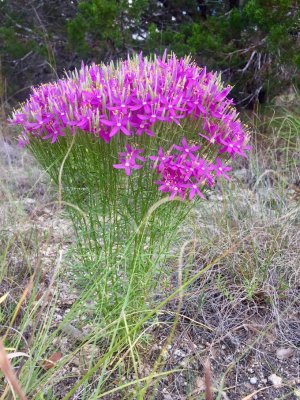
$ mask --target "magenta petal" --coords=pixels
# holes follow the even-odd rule
[[[193,191],[191,190],[189,194],[189,200],[193,200],[193,199],[195,195],[195,191]]]
[[[125,168],[123,164],[113,164],[113,167],[117,169],[124,169]]]
[[[128,136],[132,135],[131,134],[129,130],[123,126],[120,127],[122,128],[120,128],[123,133]]]
[[[119,131],[119,127],[117,127],[115,126],[111,131],[109,134],[110,137],[112,137],[118,133]]]
[[[143,120],[147,120],[151,117],[149,115],[145,115],[139,114],[137,115],[139,119]]]
[[[114,126],[115,124],[115,122],[103,119],[100,119],[100,122],[105,125],[108,126]]]

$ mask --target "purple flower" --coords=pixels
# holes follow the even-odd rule
[[[143,157],[139,155],[145,151],[142,149],[134,149],[128,144],[125,145],[127,151],[125,152],[120,152],[119,155],[120,157],[129,159],[133,159],[133,160],[137,159],[144,162],[147,160]]]
[[[120,163],[118,164],[113,164],[113,167],[117,169],[124,169],[127,176],[131,175],[131,171],[132,169],[136,170],[140,169],[144,166],[143,165],[137,164],[136,161],[137,160],[144,162],[146,161],[146,159],[139,155],[145,150],[139,149],[134,149],[128,144],[126,144],[126,152],[121,152],[119,153],[119,157]]]
[[[176,112],[176,111],[180,111],[185,112],[187,108],[183,107],[179,107],[182,102],[182,96],[178,96],[174,98],[166,97],[161,95],[160,100],[161,105],[158,109],[159,111],[167,113],[171,116],[175,118],[179,118],[179,117]]]
[[[158,101],[158,99],[156,98],[152,98],[150,94],[148,94],[143,98],[139,98],[133,99],[133,102],[136,104],[131,107],[131,108],[134,112],[135,111],[143,109],[145,113],[150,114],[151,112],[152,105],[156,104]]]
[[[186,156],[192,154],[201,148],[199,147],[201,146],[193,145],[189,146],[185,137],[183,137],[182,140],[182,146],[174,145],[173,146],[175,149],[181,152]]]
[[[149,159],[155,161],[155,166],[158,171],[159,172],[163,171],[167,164],[168,166],[170,162],[170,161],[174,160],[172,155],[165,154],[162,148],[160,147],[156,156],[149,156]]]
[[[199,182],[207,181],[210,185],[212,185],[214,181],[211,173],[214,169],[214,166],[210,164],[204,159],[199,159],[199,157],[191,156],[190,155],[192,162],[189,168],[189,171],[186,176],[189,180],[190,176],[192,176]]]
[[[193,200],[193,199],[195,196],[196,195],[203,199],[205,199],[205,197],[201,191],[196,183],[190,183],[185,185],[185,186],[187,189],[191,189],[189,191],[189,200]]]
[[[214,167],[215,173],[217,177],[223,176],[225,179],[230,179],[230,177],[225,173],[231,170],[232,168],[223,164],[220,158],[216,158],[216,161]]]
[[[107,106],[107,109],[111,111],[116,111],[120,113],[128,114],[131,111],[129,110],[135,109],[135,105],[134,107],[132,100],[132,98],[131,96],[127,98],[123,100],[122,100],[118,98],[114,98],[113,101],[113,105],[111,106]]]
[[[92,91],[83,91],[82,96],[83,94],[83,104],[87,104],[95,107],[99,107],[102,103],[103,99],[103,97],[102,93],[98,90],[94,90]]]
[[[166,121],[166,118],[162,116],[160,111],[157,110],[155,111],[150,112],[150,114],[137,114],[138,118],[143,121],[148,121],[152,124],[153,124],[160,120],[161,121]]]
[[[153,136],[155,136],[154,132],[150,129],[151,125],[145,121],[136,120],[138,121],[136,122],[132,122],[133,127],[136,128],[135,134],[138,136],[140,136],[144,133],[145,133],[149,136],[155,137]]]
[[[131,134],[129,130],[127,129],[128,125],[128,118],[124,117],[116,117],[111,120],[102,119],[99,121],[103,124],[112,128],[109,134],[110,137],[112,137],[118,133],[121,132],[125,134],[126,136],[130,136]]]
[[[237,154],[241,156],[245,157],[246,155],[244,151],[246,150],[250,150],[250,146],[244,145],[243,144],[243,143],[239,141],[232,140],[229,138],[224,139],[226,140],[222,139],[220,140],[223,145],[223,147],[218,151],[221,153],[227,152],[229,154],[233,157],[234,156]]]
[[[119,164],[113,164],[113,167],[117,169],[124,169],[127,176],[131,175],[131,169],[137,170],[142,168],[142,165],[140,165],[135,163],[135,160],[131,159],[122,159]]]
[[[197,118],[201,115],[206,116],[207,112],[207,111],[206,107],[202,104],[202,96],[195,99],[192,98],[188,100],[187,105],[189,109],[189,114],[194,113],[195,113],[195,117],[197,117]]]
[[[154,182],[159,185],[158,190],[159,190],[165,193],[170,193],[170,200],[174,199],[175,196],[179,196],[183,199],[185,196],[185,192],[184,188],[180,182],[176,182],[176,180],[172,179],[166,179],[159,181]]]

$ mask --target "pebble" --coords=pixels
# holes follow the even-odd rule
[[[250,380],[251,385],[256,385],[258,380],[257,377],[251,377]]]
[[[280,360],[285,360],[292,356],[293,354],[293,349],[291,348],[278,348],[276,352],[276,357]]]
[[[276,375],[277,374],[273,374],[268,377],[268,381],[272,383],[275,388],[280,388],[282,385],[282,378]]]
[[[174,355],[178,357],[181,357],[182,358],[186,356],[186,353],[180,349],[176,349],[174,352]]]

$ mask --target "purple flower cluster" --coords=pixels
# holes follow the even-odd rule
[[[161,178],[155,182],[159,187],[160,191],[170,194],[170,200],[179,195],[183,200],[188,196],[191,201],[197,195],[202,198],[205,198],[199,187],[207,186],[213,186],[215,182],[215,177],[223,176],[225,179],[229,179],[227,173],[232,168],[223,164],[219,157],[215,159],[215,164],[209,162],[202,158],[196,153],[200,146],[193,144],[189,145],[185,137],[183,137],[181,146],[173,145],[166,154],[161,147],[156,155],[147,157],[154,162],[152,167]],[[146,163],[147,159],[139,155],[144,150],[138,149],[134,149],[130,146],[126,145],[126,152],[119,153],[120,163],[112,165],[118,169],[125,169],[126,174],[130,175],[132,169],[140,169],[143,165],[136,163],[136,160]]]
[[[153,137],[164,134],[164,126],[184,127],[192,131],[203,145],[215,147],[220,154],[225,153],[226,159],[238,155],[244,156],[248,148],[248,134],[243,127],[233,106],[233,101],[227,97],[231,87],[223,87],[218,75],[198,66],[188,58],[177,59],[175,55],[168,57],[165,53],[162,58],[157,57],[150,60],[139,55],[118,64],[82,66],[80,70],[70,74],[67,78],[35,88],[27,102],[13,114],[10,123],[23,126],[24,130],[19,139],[19,144],[23,146],[29,144],[31,139],[40,138],[55,143],[61,137],[79,130],[98,137],[109,143],[115,136],[124,135],[130,138],[136,136],[147,135]],[[226,175],[225,166],[219,165],[221,161],[217,159],[215,165],[209,163],[197,156],[198,144],[190,145],[183,139],[181,146],[173,145],[178,154],[165,155],[161,148],[155,160],[157,172],[161,175],[160,190],[183,196],[189,188],[190,198],[197,194],[201,196],[198,186],[204,182],[210,185],[213,180],[211,172],[215,170],[215,175]],[[143,150],[134,150],[128,144],[126,153],[120,153],[120,161],[114,168],[124,169],[126,174],[130,174],[132,169],[142,168],[136,161],[146,161],[140,154]],[[195,167],[195,173],[185,172]]]

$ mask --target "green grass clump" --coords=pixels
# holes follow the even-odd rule
[[[59,139],[59,143],[52,145],[43,141],[32,141],[30,149],[43,167],[49,174],[58,189],[58,205],[63,206],[71,219],[76,232],[77,242],[75,267],[77,279],[83,288],[94,284],[100,314],[108,322],[120,313],[126,299],[128,313],[138,309],[150,303],[158,282],[165,277],[164,271],[169,253],[169,248],[180,224],[192,205],[177,200],[170,202],[167,197],[162,199],[154,183],[155,177],[153,170],[147,169],[127,179],[123,173],[113,168],[112,164],[116,162],[120,144],[113,141],[109,144],[96,140],[79,131],[74,137],[68,136]],[[146,137],[143,144],[150,151],[150,140]]]

